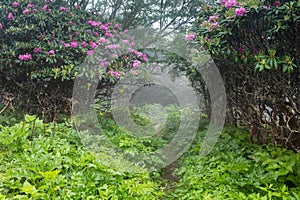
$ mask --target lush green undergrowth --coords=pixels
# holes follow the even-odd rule
[[[201,142],[195,142],[193,146],[190,150],[180,162],[181,167],[176,172],[180,179],[176,186],[175,190],[169,192],[165,199],[210,199],[214,200],[235,199],[267,200],[276,199],[300,199],[300,155],[288,150],[272,146],[262,146],[251,144],[250,145],[247,132],[239,129],[226,127],[224,130],[217,144],[212,152],[205,157],[200,157],[198,153],[201,147]]]
[[[111,159],[109,151],[100,158],[103,162],[98,162],[98,158],[92,153],[86,150],[82,144],[74,128],[69,123],[53,124],[45,124],[40,120],[34,117],[26,116],[24,121],[13,126],[9,127],[0,126],[0,164],[0,199],[156,199],[160,197],[162,193],[158,183],[152,178],[150,174],[140,169],[140,173],[127,173],[121,168],[130,167],[134,167],[119,158],[118,162]],[[104,161],[113,163],[105,165]]]
[[[159,173],[146,171],[141,168],[138,169],[140,173],[134,173],[126,172],[128,168],[133,169],[137,166],[129,163],[123,156],[116,158],[110,150],[105,151],[99,155],[94,154],[86,150],[71,122],[67,120],[63,123],[53,123],[45,124],[39,119],[32,116],[26,116],[24,120],[14,125],[0,127],[0,199],[181,199],[291,199],[300,199],[300,155],[279,147],[254,145],[248,142],[248,132],[234,128],[225,128],[223,133],[213,151],[206,158],[198,155],[203,137],[205,123],[201,124],[199,133],[191,147],[177,162],[178,168],[175,172],[179,179],[177,183],[171,183],[159,177]],[[163,128],[159,134],[150,139],[138,139],[129,132],[122,129],[111,119],[107,117],[101,118],[103,131],[118,146],[129,152],[150,152],[166,144],[175,133],[178,116],[174,107],[168,111],[173,114],[167,117],[168,126]],[[150,123],[148,118],[144,116],[140,112],[139,116],[133,116],[138,123],[145,124]],[[167,137],[169,131],[171,136]],[[172,186],[167,186],[166,182]]]

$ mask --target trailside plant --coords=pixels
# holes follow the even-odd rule
[[[295,0],[266,0],[262,1],[252,0],[222,0],[217,2],[203,6],[193,30],[197,36],[193,39],[190,35],[187,42],[198,42],[208,51],[222,76],[226,90],[228,108],[227,113],[227,122],[233,125],[248,127],[250,134],[250,138],[252,142],[280,144],[300,153],[299,129],[300,125],[299,120],[299,76],[300,70],[299,66],[300,60],[299,44],[300,18],[300,2]],[[195,72],[196,76],[191,76],[196,86],[201,84],[200,74]],[[197,69],[193,66],[184,70],[192,73],[198,70],[206,70],[201,65]]]
[[[30,2],[26,1],[5,1],[0,4],[0,24],[1,22],[0,31],[1,37],[0,41],[1,47],[0,59],[1,63],[0,68],[3,74],[7,79],[24,80],[29,78],[47,81],[54,79],[69,80],[73,80],[77,75],[80,65],[88,55],[92,55],[97,47],[109,50],[115,50],[119,48],[121,44],[114,44],[111,38],[127,32],[122,30],[119,24],[108,21],[102,18],[100,13],[96,13],[92,9],[91,11],[81,10],[79,6],[69,7],[58,6],[55,2],[49,1],[45,2],[39,1],[34,1]],[[121,64],[109,65],[112,63],[99,63],[99,68],[102,72],[99,79],[117,79],[132,68],[137,68],[141,62],[146,61],[146,56],[138,51],[134,50],[134,42],[129,40],[125,42],[132,48],[128,51],[128,55],[120,57]]]
[[[15,96],[14,103],[18,105],[25,113],[30,113],[44,115],[45,121],[52,121],[57,119],[60,113],[70,114],[71,106],[71,99],[74,80],[78,76],[94,76],[99,83],[99,90],[107,87],[113,84],[126,74],[137,74],[136,70],[141,64],[147,60],[147,56],[139,51],[135,49],[135,44],[132,38],[125,37],[127,30],[122,29],[119,24],[107,20],[93,10],[84,10],[78,6],[59,6],[56,1],[18,1],[9,0],[0,2],[0,46],[1,50],[0,55],[0,83],[2,88],[5,88],[5,92],[11,93]],[[83,66],[90,65],[89,61],[93,61],[93,68],[97,70],[92,74],[83,70]],[[102,55],[104,50],[107,55]],[[99,53],[99,48],[102,54]]]
[[[299,199],[300,195],[300,187],[299,183],[300,173],[300,155],[288,150],[277,147],[267,145],[262,147],[257,145],[250,145],[247,135],[247,131],[239,129],[227,127],[224,130],[217,144],[214,149],[209,155],[202,157],[198,155],[205,132],[199,133],[201,137],[194,143],[192,147],[179,162],[180,166],[176,173],[179,177],[179,181],[173,190],[168,192],[164,199],[214,199],[250,199],[255,200],[266,199]]]
[[[162,195],[159,183],[150,177],[152,176],[141,168],[137,169],[140,173],[134,173],[124,172],[137,167],[128,162],[119,155],[117,160],[113,152],[108,149],[100,154],[96,154],[86,150],[69,120],[64,123],[52,123],[46,124],[41,120],[35,116],[26,115],[23,121],[12,126],[0,126],[0,199],[104,199],[159,199]]]

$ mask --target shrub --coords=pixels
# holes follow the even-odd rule
[[[299,125],[299,83],[298,79],[299,75],[299,36],[300,20],[299,16],[300,8],[300,1],[275,1],[271,0],[259,1],[234,1],[225,0],[215,4],[204,6],[199,14],[199,20],[194,27],[197,34],[197,41],[206,47],[219,69],[224,81],[228,98],[228,111],[227,122],[237,125],[247,126],[250,130],[251,140],[263,143],[271,141],[293,149],[298,152],[300,148],[299,136],[300,132]]]
[[[10,88],[9,92],[19,93],[31,101],[26,107],[32,107],[37,104],[36,109],[40,106],[47,108],[55,107],[53,104],[60,107],[67,107],[67,103],[66,99],[70,97],[72,90],[72,84],[78,73],[82,63],[87,56],[92,54],[96,48],[105,48],[112,52],[118,48],[122,44],[113,44],[113,38],[125,33],[118,24],[107,21],[101,17],[101,15],[92,11],[82,10],[77,6],[71,7],[60,7],[54,2],[48,0],[46,4],[40,1],[36,1],[29,3],[26,1],[15,2],[11,1],[5,1],[0,4],[0,32],[1,36],[0,41],[1,46],[0,59],[0,67],[2,84]],[[99,63],[99,75],[100,85],[112,84],[124,74],[137,67],[142,62],[146,61],[146,56],[138,51],[134,50],[134,44],[128,39],[128,44],[131,48],[126,55],[120,56],[115,63]]]

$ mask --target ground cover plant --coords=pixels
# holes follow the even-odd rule
[[[198,153],[201,146],[201,140],[197,141],[180,161],[180,168],[175,172],[179,177],[179,181],[173,189],[168,192],[165,199],[173,199],[177,198],[182,199],[249,199],[257,200],[262,199],[300,199],[300,155],[296,154],[292,151],[269,145],[264,146],[254,145],[249,145],[248,131],[228,127],[223,130],[222,135],[214,149],[210,154],[205,157],[200,157]],[[199,133],[200,138],[204,136]]]
[[[187,152],[176,162],[175,167],[172,171],[168,171],[168,167],[160,171],[152,172],[144,171],[134,163],[129,162],[127,158],[114,155],[110,149],[104,147],[99,157],[86,149],[69,119],[64,122],[56,124],[51,123],[46,124],[35,116],[27,115],[22,121],[10,126],[1,126],[0,133],[1,163],[0,170],[1,188],[0,186],[1,199],[96,199],[172,199],[176,198],[183,199],[300,199],[300,155],[288,150],[271,145],[261,146],[249,143],[248,132],[244,130],[235,128],[225,128],[214,150],[204,158],[198,155],[208,123],[204,121],[200,124],[198,133],[194,142]],[[111,119],[106,119],[102,125],[103,130],[110,138],[114,142],[129,153],[140,152],[149,152],[163,144],[169,139],[155,138],[147,140],[136,138],[130,132],[123,130]],[[133,169],[138,169],[140,173],[130,173],[127,169]]]
[[[39,119],[34,116],[27,115],[24,120],[10,127],[1,126],[0,143],[1,154],[0,155],[1,164],[0,169],[0,199],[107,199],[156,199],[163,195],[158,182],[146,171],[139,168],[140,173],[126,173],[122,169],[132,168],[136,167],[119,157],[118,160],[112,159],[112,152],[108,151],[100,156],[100,160],[91,152],[87,151],[81,142],[76,131],[70,122],[58,124],[45,124]]]

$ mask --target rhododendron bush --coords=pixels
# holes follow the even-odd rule
[[[250,0],[221,0],[218,3],[204,6],[199,15],[199,19],[193,28],[197,35],[195,39],[207,49],[218,67],[223,77],[227,91],[228,103],[228,122],[248,127],[251,133],[251,139],[266,142],[270,140],[276,143],[280,143],[284,146],[288,146],[296,151],[300,151],[300,104],[299,99],[300,95],[299,72],[300,56],[299,43],[300,39],[299,35],[300,29],[300,1],[289,1],[285,0],[281,1],[269,0],[262,1]]]
[[[96,13],[92,9],[91,11],[81,10],[80,6],[68,7],[57,6],[54,2],[48,1],[5,1],[0,4],[0,46],[1,44],[0,59],[1,79],[3,84],[6,83],[8,88],[14,88],[18,87],[30,96],[23,97],[36,100],[43,97],[33,94],[38,90],[44,90],[47,92],[38,92],[44,94],[48,98],[50,94],[57,93],[64,94],[65,98],[69,98],[72,91],[72,84],[80,69],[80,64],[84,61],[87,56],[92,56],[98,47],[113,52],[125,45],[128,50],[127,54],[117,58],[117,62],[111,63],[105,61],[99,62],[99,71],[101,71],[99,76],[100,84],[112,84],[123,75],[135,70],[141,63],[146,61],[147,57],[142,53],[134,49],[134,41],[127,40],[121,44],[113,44],[113,38],[122,34],[127,31],[122,30],[119,24],[106,21],[102,18],[100,13]],[[61,88],[60,92],[51,89]],[[27,107],[33,107],[28,104]],[[20,94],[20,90],[16,93]]]

